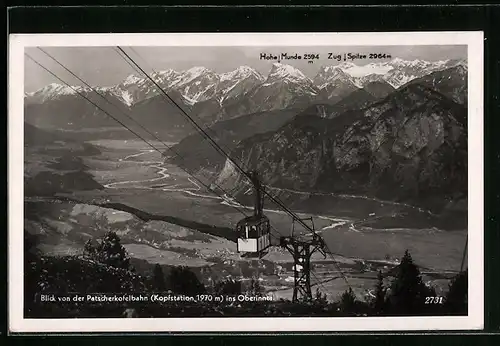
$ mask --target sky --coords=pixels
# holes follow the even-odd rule
[[[453,59],[465,59],[467,55],[467,46],[412,46],[378,46],[294,47],[139,47],[124,47],[124,49],[146,72],[151,73],[153,69],[157,71],[172,69],[180,71],[196,66],[203,66],[219,73],[228,72],[242,65],[251,66],[266,77],[275,61],[260,59],[260,53],[279,55],[283,53],[303,55],[307,53],[319,54],[320,59],[315,61],[311,64],[303,60],[293,60],[281,61],[299,69],[306,75],[312,78],[322,66],[335,65],[341,63],[334,60],[328,60],[328,53],[340,54],[349,53],[358,53],[362,54],[377,53],[390,55],[392,59],[397,58],[408,60],[420,59],[430,61]],[[66,67],[89,84],[95,86],[111,86],[119,83],[131,74],[137,74],[118,53],[114,47],[41,47],[48,53],[54,57]],[[25,58],[25,92],[35,91],[51,83],[64,84],[28,58]],[[24,52],[71,85],[82,85],[79,81],[36,47],[28,47]],[[373,62],[382,62],[390,60],[390,59],[366,59],[352,61],[357,64],[362,65]]]

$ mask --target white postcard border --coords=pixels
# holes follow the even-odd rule
[[[347,331],[462,330],[482,329],[484,325],[484,267],[483,238],[484,234],[483,173],[483,31],[461,32],[333,33],[262,33],[142,34],[18,34],[9,36],[8,98],[8,280],[9,328],[11,332],[237,332],[277,332],[302,331],[343,332]],[[24,158],[23,127],[24,92],[24,48],[32,46],[64,46],[68,47],[115,46],[281,46],[332,46],[453,45],[468,45],[468,255],[469,283],[468,316],[394,317],[375,317],[243,318],[202,318],[92,319],[25,319],[23,315],[23,258]]]

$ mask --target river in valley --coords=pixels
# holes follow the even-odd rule
[[[219,196],[210,191],[197,180],[202,180],[207,187],[216,179],[216,175],[206,176],[199,174],[194,178],[178,167],[164,162],[158,152],[146,148],[140,143],[128,143],[125,149],[118,143],[106,143],[108,150],[102,159],[111,165],[104,170],[100,168],[91,171],[105,187],[103,194],[108,202],[119,202],[147,212],[173,216],[204,223],[233,228],[241,218],[252,213],[252,207],[240,205],[228,196]],[[462,251],[466,236],[466,231],[444,231],[432,225],[416,228],[405,222],[401,215],[407,211],[428,215],[427,211],[406,205],[369,199],[363,196],[342,196],[342,205],[363,205],[362,212],[338,215],[328,213],[314,214],[305,212],[297,213],[301,218],[311,217],[316,232],[321,233],[331,252],[344,257],[368,260],[393,262],[402,257],[407,248],[414,258],[423,267],[438,270],[456,270],[460,265]],[[274,238],[290,234],[293,226],[295,234],[307,235],[311,233],[293,223],[290,216],[266,202],[265,211],[273,226]],[[393,221],[389,227],[373,228],[372,223],[380,219]],[[289,191],[283,191],[273,188],[270,192],[275,195],[285,192],[294,193],[300,198],[304,193]],[[86,164],[92,168],[94,161]],[[307,205],[309,200],[305,199],[303,204]]]

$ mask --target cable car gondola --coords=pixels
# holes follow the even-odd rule
[[[270,221],[263,213],[263,198],[261,192],[261,186],[256,172],[253,172],[251,176],[254,187],[254,195],[255,199],[254,208],[254,214],[239,221],[236,228],[237,234],[237,251],[247,257],[256,257],[261,258],[267,253],[266,251],[271,244],[270,237]]]

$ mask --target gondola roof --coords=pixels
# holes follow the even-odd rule
[[[247,223],[256,223],[256,222],[264,220],[265,221],[269,221],[269,219],[264,215],[251,215],[239,221],[238,224],[239,225]]]

